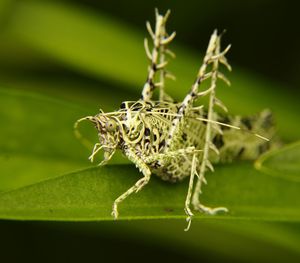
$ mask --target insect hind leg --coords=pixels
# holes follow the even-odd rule
[[[174,56],[173,52],[172,52],[166,47],[175,37],[176,33],[174,32],[170,35],[168,35],[165,26],[170,14],[169,9],[165,15],[160,15],[156,8],[156,21],[155,30],[152,29],[149,22],[146,23],[147,28],[153,43],[153,48],[150,50],[147,38],[145,38],[144,44],[147,57],[150,61],[150,66],[149,66],[147,79],[142,91],[141,99],[145,101],[151,101],[154,89],[159,88],[159,101],[166,101],[173,100],[164,92],[165,82],[165,78],[169,78],[174,79],[173,75],[165,69],[168,62],[166,59],[166,55]],[[159,82],[156,82],[156,77],[158,72],[160,72],[159,78]]]
[[[186,197],[185,206],[185,212],[187,215],[186,222],[187,220],[188,224],[184,231],[188,231],[190,227],[192,219],[192,218],[194,215],[191,210],[190,207],[190,203],[193,189],[194,177],[196,175],[198,176],[196,169],[196,164],[197,159],[195,153],[193,156],[191,168],[191,173],[189,183],[188,192]]]
[[[200,211],[205,213],[207,214],[214,215],[220,212],[228,212],[228,209],[225,207],[216,207],[212,208],[204,205],[200,202],[200,198],[199,197],[202,192],[201,193],[201,188],[203,180],[200,179],[202,178],[199,178],[196,185],[195,190],[193,194],[192,203],[194,210]]]

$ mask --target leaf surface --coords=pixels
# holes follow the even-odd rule
[[[300,142],[295,142],[280,149],[267,153],[257,160],[255,164],[256,168],[261,171],[270,175],[276,176],[286,180],[289,180],[300,183]]]
[[[92,168],[83,170],[40,182],[36,184],[4,193],[0,197],[0,217],[5,218],[52,220],[107,220],[112,219],[110,214],[113,201],[138,180],[141,175],[132,165],[111,165],[101,168]],[[257,171],[248,163],[239,163],[239,164],[219,166],[213,175],[208,175],[209,185],[203,189],[204,193],[201,197],[203,203],[213,206],[227,206],[230,210],[229,214],[215,216],[219,219],[223,218],[230,219],[251,219],[283,221],[300,221],[300,185],[263,174]],[[148,218],[171,218],[184,217],[183,207],[187,189],[187,181],[177,184],[170,184],[153,177],[151,181],[139,194],[133,195],[120,205],[121,218],[133,219]],[[200,218],[212,216],[196,214]],[[282,188],[287,190],[282,192]]]

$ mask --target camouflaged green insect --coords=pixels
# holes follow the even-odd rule
[[[141,98],[136,101],[126,101],[121,104],[120,109],[114,112],[107,113],[101,112],[94,116],[88,116],[78,120],[75,124],[75,132],[78,137],[82,138],[77,129],[78,123],[84,120],[89,120],[95,125],[99,136],[99,142],[95,144],[92,154],[89,158],[92,162],[94,157],[100,150],[104,150],[104,159],[99,165],[103,165],[109,161],[117,149],[121,150],[129,160],[133,162],[143,175],[135,184],[115,200],[113,204],[112,214],[116,220],[118,216],[118,205],[131,194],[139,192],[149,181],[153,173],[162,179],[171,182],[178,182],[189,176],[189,183],[184,209],[187,216],[188,225],[186,231],[189,228],[193,214],[191,207],[195,210],[211,214],[229,211],[224,207],[211,208],[203,205],[199,200],[202,184],[206,184],[205,175],[206,170],[214,170],[212,163],[223,162],[229,162],[236,159],[255,159],[273,145],[265,137],[272,138],[274,133],[271,114],[267,109],[256,116],[250,117],[229,116],[226,106],[216,97],[216,86],[219,79],[230,85],[230,81],[218,70],[221,64],[231,72],[231,68],[225,56],[229,49],[230,45],[222,51],[220,45],[221,38],[216,29],[212,34],[201,66],[194,83],[182,102],[176,104],[170,96],[165,93],[165,78],[174,78],[172,74],[166,70],[167,56],[175,57],[167,47],[175,36],[175,32],[169,35],[165,28],[170,11],[161,16],[156,9],[156,23],[154,31],[149,22],[145,23],[153,43],[151,50],[146,37],[144,43],[146,54],[150,62],[147,79],[143,87]],[[209,88],[200,91],[199,87],[205,81],[210,81]],[[152,100],[153,91],[157,88],[159,89],[159,97],[157,101]],[[203,97],[208,97],[208,105],[205,109],[201,103]],[[220,107],[223,113],[217,113],[215,108]],[[198,181],[194,187],[195,175]]]

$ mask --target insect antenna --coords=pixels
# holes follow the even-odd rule
[[[222,126],[234,129],[239,130],[242,132],[248,133],[254,135],[254,136],[266,141],[270,141],[271,140],[259,134],[249,130],[233,125],[221,122],[206,118],[202,118],[198,117],[197,118],[186,116],[186,118],[191,118],[208,123],[217,124],[221,126]],[[180,117],[181,117],[181,115],[176,113],[166,113],[157,111],[153,111],[150,113],[146,113],[146,114],[167,116]],[[196,109],[198,110],[204,108],[201,106]]]
[[[83,136],[80,132],[79,129],[79,124],[83,121],[89,120],[90,121],[94,122],[95,117],[93,116],[87,116],[77,120],[74,124],[74,132],[75,136],[85,147],[89,149],[94,146],[94,143],[93,143],[84,137]]]
[[[239,130],[242,132],[245,132],[253,135],[261,139],[266,141],[270,141],[271,140],[259,134],[252,131],[250,131],[241,127],[240,127],[233,125],[225,123],[219,122],[220,121],[211,120],[204,118],[195,118],[198,120],[202,121],[220,125],[221,126],[223,126],[234,129]]]

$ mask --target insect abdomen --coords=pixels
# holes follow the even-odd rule
[[[230,162],[237,159],[248,160],[254,160],[258,158],[261,154],[272,148],[276,148],[280,145],[278,139],[274,137],[275,130],[274,127],[274,123],[272,114],[269,110],[265,110],[260,113],[254,116],[246,117],[242,117],[238,116],[232,117],[227,118],[227,123],[241,128],[241,130],[238,130],[225,127],[226,126],[222,127],[223,135],[214,135],[213,142],[220,151],[220,155],[217,161],[224,162]],[[258,134],[269,139],[269,141],[266,141],[254,135]]]

